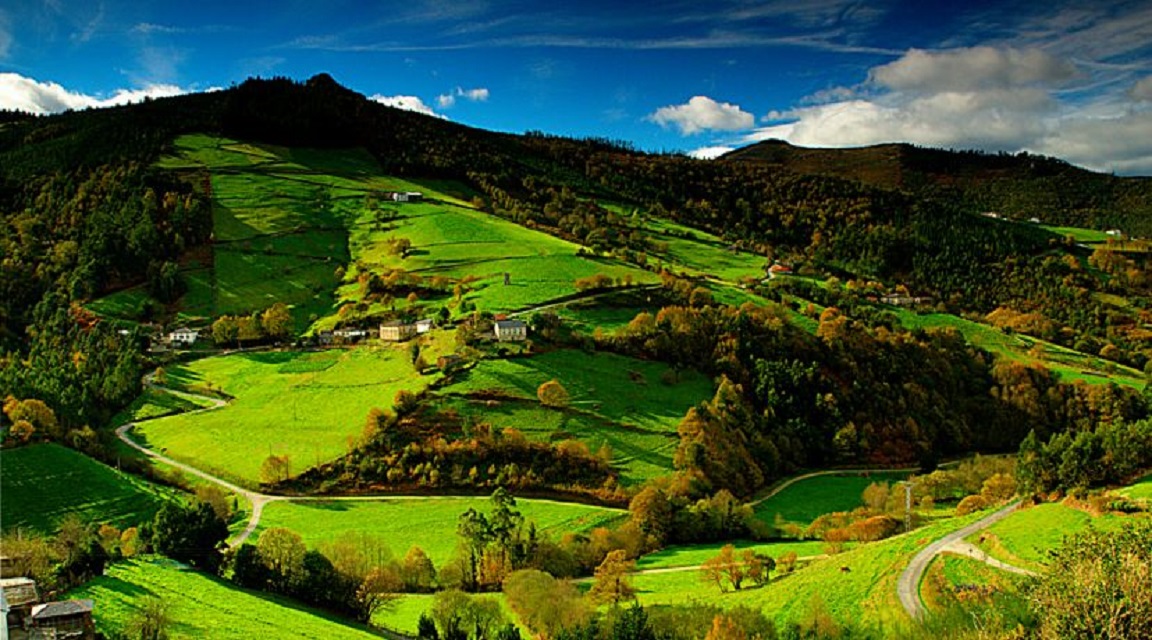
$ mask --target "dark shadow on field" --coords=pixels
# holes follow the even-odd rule
[[[310,501],[294,502],[294,506],[329,512],[345,512],[351,510],[353,501],[343,500],[324,500],[322,501]]]
[[[166,383],[169,386],[182,387],[186,388],[194,386],[204,381],[203,375],[192,370],[185,365],[181,364],[172,364],[164,368]]]
[[[117,594],[125,596],[131,600],[137,600],[141,598],[156,594],[152,590],[126,581],[116,577],[106,576],[102,576],[97,579],[98,584],[102,588]]]
[[[280,351],[264,351],[262,352],[249,352],[237,355],[240,357],[256,363],[274,365],[284,364],[292,361],[306,354],[298,352]]]

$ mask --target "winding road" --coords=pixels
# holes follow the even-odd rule
[[[920,597],[919,588],[923,576],[932,560],[941,553],[947,550],[964,552],[976,548],[965,543],[963,539],[996,523],[1012,514],[1021,505],[1019,500],[981,519],[951,533],[931,543],[914,556],[898,579],[897,591],[901,604],[910,617],[916,620],[921,620],[927,611]],[[1035,575],[1029,571],[982,556],[977,558],[995,567],[1026,575]]]

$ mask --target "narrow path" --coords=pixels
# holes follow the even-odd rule
[[[1036,572],[1014,565],[1010,564],[989,556],[987,552],[980,548],[964,540],[957,540],[943,549],[943,552],[949,552],[976,560],[998,569],[1024,576],[1037,576]]]
[[[1019,500],[977,521],[950,533],[928,545],[913,557],[898,579],[897,593],[903,607],[910,617],[916,620],[921,620],[927,611],[920,597],[919,587],[928,566],[934,557],[958,542],[963,542],[964,538],[988,527],[1012,514],[1020,504]]]

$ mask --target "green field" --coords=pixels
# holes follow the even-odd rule
[[[437,497],[433,496],[364,501],[360,500],[333,500],[298,502],[274,502],[267,506],[255,535],[268,528],[283,527],[299,533],[310,547],[337,539],[346,532],[364,532],[385,541],[396,558],[402,558],[411,546],[420,546],[438,567],[450,559],[457,545],[456,525],[459,516],[469,508],[485,512],[491,507],[487,497]],[[625,511],[572,503],[522,499],[517,501],[517,507],[528,521],[535,521],[539,531],[557,536],[567,532],[585,532],[597,527],[616,525],[626,515]]]
[[[1124,516],[1107,514],[1095,517],[1083,511],[1058,503],[1045,503],[1017,511],[1007,518],[991,526],[982,534],[977,534],[969,538],[970,542],[976,544],[993,556],[1006,562],[1027,568],[1037,569],[1048,561],[1048,552],[1059,547],[1065,537],[1086,529],[1090,527],[1105,531],[1118,528],[1135,516]]]
[[[498,428],[513,427],[542,442],[573,437],[587,444],[594,453],[606,444],[612,449],[614,463],[622,469],[625,483],[634,483],[669,473],[678,440],[675,430],[689,408],[712,397],[713,384],[695,371],[681,371],[671,384],[663,380],[670,373],[667,365],[606,353],[591,354],[574,350],[558,350],[526,358],[482,361],[460,381],[443,389],[443,405],[476,422],[484,421]],[[540,384],[552,379],[559,380],[572,397],[569,408],[560,410],[540,406],[535,392]],[[489,399],[493,392],[508,398]]]
[[[1101,384],[1114,383],[1143,388],[1146,378],[1137,370],[1030,336],[1018,334],[1007,334],[994,327],[948,314],[934,313],[921,315],[904,308],[893,308],[893,312],[905,327],[926,329],[948,327],[956,329],[971,343],[996,355],[1029,365],[1040,364],[1055,372],[1063,382],[1081,381],[1090,384]]]
[[[878,542],[863,545],[823,559],[818,559],[788,575],[775,574],[768,585],[721,593],[714,585],[702,583],[699,572],[687,571],[633,576],[641,604],[650,605],[701,602],[727,608],[742,604],[761,609],[780,622],[794,621],[802,617],[815,598],[821,600],[833,617],[841,621],[861,623],[882,629],[907,625],[907,617],[899,604],[896,593],[896,579],[916,551],[949,532],[975,520],[984,513],[944,520],[915,531]]]
[[[470,277],[475,279],[464,299],[480,310],[498,312],[522,309],[576,293],[574,280],[602,273],[615,278],[630,278],[634,284],[654,283],[659,280],[655,274],[616,260],[577,256],[580,246],[472,209],[438,201],[400,205],[400,218],[383,230],[372,225],[372,213],[364,212],[361,220],[352,227],[350,243],[353,258],[373,271],[398,268],[425,276],[441,276],[456,280]],[[412,243],[412,252],[405,258],[388,253],[387,240],[402,237]],[[347,280],[354,282],[342,288],[340,294],[342,301],[358,300],[355,270],[349,270]],[[504,273],[510,276],[509,285],[504,285]]]
[[[806,525],[816,518],[827,513],[839,511],[849,511],[862,505],[861,494],[873,482],[887,482],[892,484],[909,476],[909,472],[874,472],[868,473],[846,472],[842,474],[816,476],[795,482],[772,497],[756,505],[755,511],[758,518],[771,526],[775,523],[778,515],[783,521],[802,525]]]
[[[698,566],[710,558],[715,557],[727,542],[684,546],[671,546],[656,552],[641,557],[636,564],[636,569],[643,570],[675,567]],[[825,553],[825,543],[820,541],[784,542],[761,543],[750,541],[732,541],[738,552],[751,548],[757,553],[776,558],[793,551],[799,557],[819,556]]]
[[[1076,242],[1089,243],[1102,243],[1106,241],[1111,237],[1101,230],[1073,227],[1052,226],[1048,225],[1039,225],[1043,228],[1062,237],[1071,236]]]
[[[58,524],[68,515],[75,514],[86,522],[110,523],[121,528],[140,524],[151,519],[163,502],[173,496],[174,492],[116,470],[73,450],[51,443],[0,450],[0,493],[3,497],[2,527],[4,531],[26,528],[43,533],[54,533]]]
[[[694,276],[704,275],[730,282],[735,282],[747,277],[763,278],[768,263],[765,257],[743,251],[735,251],[730,248],[731,244],[708,232],[692,228],[664,219],[645,217],[643,227],[652,241],[667,244],[668,252],[652,251],[649,255],[649,262],[658,262]]]
[[[1117,491],[1119,493],[1133,499],[1144,500],[1152,500],[1152,473],[1140,479],[1135,483]]]
[[[416,376],[401,351],[388,347],[376,349],[333,350],[314,352],[277,352],[245,353],[203,359],[166,370],[169,383],[183,388],[209,385],[234,397],[229,405],[218,410],[172,416],[140,424],[134,433],[155,449],[167,449],[167,454],[206,470],[212,470],[251,485],[259,481],[259,468],[269,454],[290,455],[294,474],[347,452],[348,438],[360,436],[367,413],[373,407],[389,408],[397,390],[419,391],[436,376]]]
[[[125,632],[132,616],[145,596],[157,596],[170,603],[173,622],[170,632],[170,638],[216,638],[246,640],[253,638],[304,638],[327,639],[379,638],[376,634],[335,617],[270,594],[241,589],[224,580],[188,569],[169,559],[147,557],[110,565],[104,575],[67,594],[68,598],[90,598],[95,602],[94,617],[98,632],[116,637]]]

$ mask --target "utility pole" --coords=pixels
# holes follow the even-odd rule
[[[906,533],[911,530],[912,514],[911,510],[912,494],[912,483],[909,481],[901,481],[900,483],[905,487],[905,531]]]

